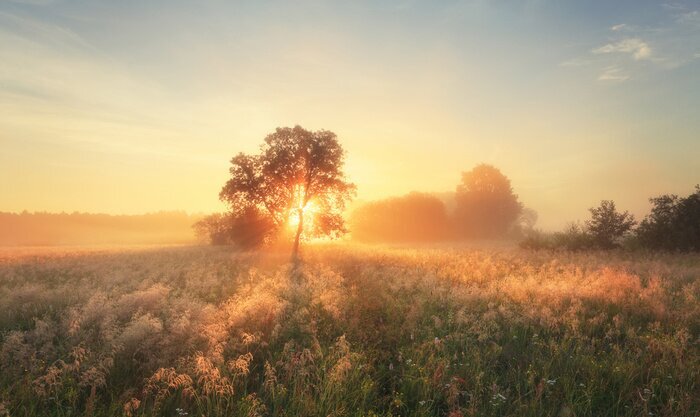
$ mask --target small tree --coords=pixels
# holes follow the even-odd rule
[[[297,259],[300,241],[304,237],[330,236],[335,237],[346,232],[342,215],[346,203],[354,194],[355,186],[347,181],[343,172],[344,152],[334,133],[326,130],[308,131],[299,126],[280,128],[266,137],[258,155],[239,154],[231,160],[230,178],[221,190],[220,198],[228,204],[234,215],[254,209],[258,215],[267,217],[272,232],[278,232],[285,226],[294,226],[293,259]]]
[[[633,228],[636,223],[634,216],[627,211],[619,214],[616,210],[615,203],[611,200],[603,200],[599,207],[589,209],[592,218],[586,222],[586,228],[591,237],[593,244],[598,247],[604,249],[609,249],[618,245],[618,241]]]
[[[226,221],[226,215],[216,213],[207,216],[198,221],[192,226],[196,235],[197,239],[203,242],[207,241],[213,245],[224,245],[230,243],[230,231]]]
[[[255,249],[271,239],[271,233],[273,229],[268,217],[258,211],[256,207],[250,207],[238,213],[213,214],[205,217],[193,225],[197,238],[201,241],[208,241],[213,245],[232,245],[245,250]]]
[[[454,215],[457,229],[464,237],[492,237],[505,235],[518,218],[522,210],[522,205],[513,191],[509,179],[496,168],[490,165],[480,164],[470,171],[462,174],[462,182],[458,185],[456,195],[456,207]]]

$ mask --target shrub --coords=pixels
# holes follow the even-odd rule
[[[436,197],[426,194],[414,192],[404,196],[372,202],[360,207],[353,212],[350,221],[353,238],[362,241],[408,242],[435,241],[446,238],[448,234],[448,217],[444,203]]]
[[[551,234],[547,234],[543,232],[536,230],[532,230],[527,233],[524,239],[520,241],[519,246],[524,249],[538,250],[543,249],[553,249],[555,246]]]
[[[252,249],[257,248],[268,242],[272,238],[273,226],[271,221],[268,217],[261,215],[257,208],[251,207],[236,215],[230,214],[213,214],[206,217],[193,225],[196,234],[201,241],[208,241],[213,245],[234,245],[242,249]]]

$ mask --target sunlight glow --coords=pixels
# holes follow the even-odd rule
[[[310,230],[314,222],[314,215],[318,208],[316,204],[312,201],[308,201],[305,205],[303,202],[304,198],[304,187],[300,185],[296,187],[295,193],[296,195],[295,199],[296,203],[293,208],[289,212],[288,221],[287,223],[290,230],[295,231],[299,224],[299,212],[301,211],[304,223],[303,227],[305,232]]]
[[[296,230],[299,222],[298,210],[302,210],[304,221],[304,230],[313,225],[314,215],[317,210],[316,206],[313,202],[309,202],[303,207],[299,207],[291,210],[289,216],[288,224],[291,229]]]

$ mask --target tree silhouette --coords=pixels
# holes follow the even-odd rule
[[[503,236],[518,218],[522,210],[522,206],[513,192],[509,179],[496,168],[490,165],[480,164],[470,171],[462,173],[462,182],[458,185],[455,198],[457,203],[454,215],[457,232],[466,237],[488,237]]]
[[[604,249],[609,249],[617,246],[617,241],[630,231],[636,223],[633,215],[626,211],[622,213],[617,213],[614,201],[610,200],[603,200],[599,207],[589,209],[592,218],[586,222],[586,228],[592,239],[595,246]]]
[[[640,244],[644,247],[655,249],[690,251],[700,251],[700,186],[696,186],[695,192],[686,197],[680,197],[676,195],[663,195],[649,200],[653,206],[651,212],[641,223],[637,231],[637,237]]]
[[[273,231],[278,233],[284,226],[295,225],[294,240],[292,252],[293,259],[297,259],[301,238],[324,236],[336,237],[346,232],[342,215],[345,204],[355,192],[355,185],[346,181],[343,170],[344,152],[334,133],[326,130],[308,131],[299,126],[278,128],[266,137],[258,155],[237,154],[231,161],[230,178],[220,192],[220,198],[227,203],[235,216],[255,208],[257,215],[265,215]],[[310,216],[314,217],[312,222],[304,222]]]

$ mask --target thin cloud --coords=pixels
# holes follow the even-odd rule
[[[631,54],[635,60],[642,60],[651,58],[652,50],[648,44],[639,38],[627,38],[614,43],[609,43],[591,51],[595,54],[601,54],[622,53]]]
[[[610,30],[613,31],[620,31],[624,30],[629,29],[629,26],[627,24],[623,23],[622,24],[618,24],[611,27]]]
[[[686,8],[685,6],[677,2],[666,2],[661,5],[664,7],[671,10],[685,10]]]
[[[620,68],[615,66],[611,66],[604,69],[604,71],[599,75],[598,79],[599,81],[616,82],[622,82],[630,79],[630,75],[626,73]]]
[[[692,11],[681,14],[678,18],[678,22],[685,24],[696,25],[700,25],[700,11],[696,10]]]

